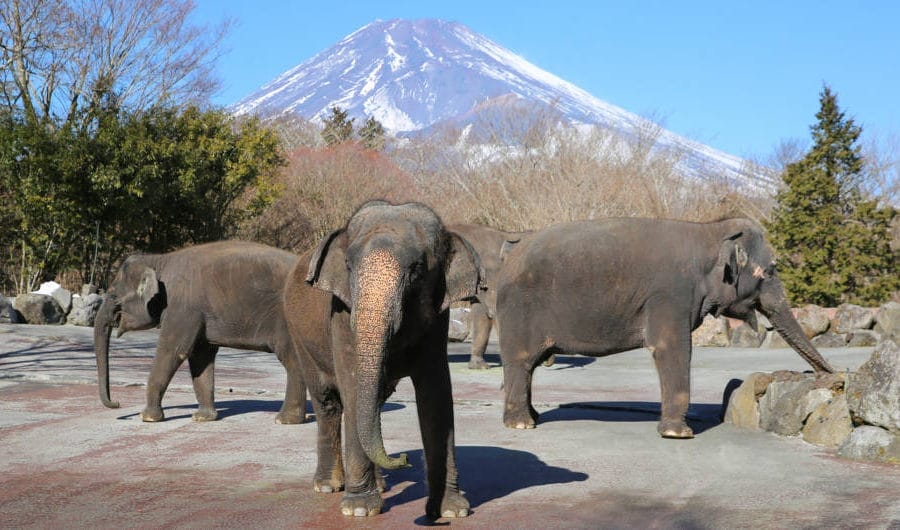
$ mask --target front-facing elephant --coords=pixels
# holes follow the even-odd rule
[[[446,351],[450,302],[474,297],[479,286],[479,268],[477,256],[463,239],[445,229],[437,214],[417,202],[399,205],[377,201],[366,203],[353,215],[346,226],[324,238],[316,248],[302,255],[285,286],[285,313],[305,375],[318,425],[318,463],[313,485],[318,492],[333,492],[346,488],[340,507],[345,515],[365,516],[380,513],[383,503],[376,478],[377,468],[392,469],[407,466],[406,456],[388,457],[382,441],[380,410],[401,377],[412,377],[427,469],[428,498],[425,512],[431,517],[466,517],[469,505],[457,486],[451,384]],[[341,417],[345,431],[343,456],[341,450]]]
[[[224,241],[195,246],[164,254],[136,254],[126,258],[108,289],[94,324],[94,346],[97,363],[100,399],[107,407],[116,408],[120,405],[110,399],[108,362],[111,330],[117,326],[117,337],[129,331],[160,327],[157,349],[147,383],[146,406],[140,415],[144,422],[163,421],[162,398],[176,370],[187,359],[199,408],[192,418],[198,421],[209,421],[218,418],[214,403],[214,362],[219,346],[261,351],[275,352],[287,372],[285,399],[275,421],[284,424],[302,423],[305,418],[305,386],[283,314],[282,293],[285,279],[298,258],[294,254],[260,244],[238,241]]]
[[[544,357],[556,353],[603,356],[644,346],[652,352],[661,384],[661,419],[657,430],[665,438],[690,438],[694,434],[685,421],[690,395],[691,331],[698,327],[707,313],[755,321],[755,309],[768,317],[778,332],[818,373],[834,371],[806,337],[790,310],[771,251],[758,224],[744,218],[705,223],[631,218],[587,221],[554,225],[506,249],[497,287],[501,355],[504,371],[505,408],[504,423],[511,428],[533,428],[539,415],[531,405],[531,373]]]

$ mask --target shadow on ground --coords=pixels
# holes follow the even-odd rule
[[[546,423],[562,421],[584,420],[604,422],[658,422],[661,414],[660,402],[630,401],[607,401],[605,402],[580,402],[560,404],[558,408],[541,413],[538,423]],[[720,404],[690,404],[686,420],[696,435],[722,423],[721,414],[722,408]]]
[[[557,369],[563,369],[583,367],[597,361],[596,357],[567,355],[555,355],[553,366]],[[470,359],[470,354],[449,353],[448,360],[451,364],[457,363],[467,365]],[[498,368],[502,366],[500,355],[485,353],[484,358],[491,368]]]
[[[282,401],[267,399],[234,399],[216,402],[216,409],[218,413],[218,421],[237,415],[260,412],[276,414],[281,410]],[[181,419],[190,419],[198,407],[197,403],[192,405],[178,405],[163,407],[166,421]],[[385,403],[381,412],[389,412],[404,409],[405,405],[397,403]],[[307,423],[314,422],[315,416],[311,405],[308,400],[306,404]],[[140,411],[120,416],[118,420],[129,420],[140,416]]]

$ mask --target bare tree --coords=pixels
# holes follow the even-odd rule
[[[188,0],[7,0],[0,4],[0,83],[2,103],[12,111],[22,111],[27,118],[72,120],[83,107],[112,100],[119,108],[142,109],[158,104],[203,104],[219,85],[212,75],[213,62],[217,58],[218,46],[228,27],[228,22],[213,28],[192,25],[188,19],[195,5]]]

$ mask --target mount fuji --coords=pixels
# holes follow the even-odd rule
[[[284,73],[228,108],[234,115],[253,114],[268,118],[290,112],[319,123],[329,115],[332,107],[340,107],[359,122],[373,116],[393,135],[406,135],[438,126],[443,123],[466,123],[467,117],[492,104],[524,104],[551,108],[571,123],[603,126],[627,134],[647,125],[646,119],[603,101],[572,84],[534,65],[507,49],[457,23],[434,19],[408,20],[374,21],[349,35],[336,44]],[[659,146],[678,149],[683,154],[681,166],[686,174],[703,179],[713,178],[724,179],[749,188],[769,188],[773,182],[748,172],[742,159],[662,129],[657,140]]]

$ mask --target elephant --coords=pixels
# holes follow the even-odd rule
[[[529,232],[508,232],[477,224],[456,224],[448,226],[451,231],[460,235],[467,241],[478,254],[485,275],[484,282],[488,288],[479,295],[471,304],[470,316],[471,320],[471,352],[468,369],[489,369],[484,357],[496,313],[496,291],[493,287],[497,273],[501,265],[500,256],[501,249],[506,241],[517,241]]]
[[[298,258],[295,254],[260,244],[240,241],[223,241],[198,245],[164,254],[135,254],[126,258],[106,292],[94,323],[94,342],[101,402],[107,407],[118,408],[120,404],[111,400],[109,386],[109,348],[112,329],[117,326],[117,337],[128,331],[160,328],[157,348],[147,383],[146,406],[140,414],[144,422],[156,422],[164,419],[161,401],[173,375],[184,360],[188,360],[194,390],[199,406],[192,418],[196,421],[210,421],[218,419],[214,401],[214,369],[215,357],[220,346],[270,352],[275,352],[287,372],[285,398],[275,421],[281,424],[296,424],[305,421],[306,389],[283,314],[282,293],[286,277]]]
[[[698,327],[706,314],[742,319],[755,326],[755,309],[768,317],[775,329],[817,372],[835,372],[806,337],[791,312],[770,249],[759,225],[748,219],[737,218],[704,223],[656,219],[622,218],[574,222],[550,226],[519,242],[506,244],[502,252],[503,265],[497,279],[498,315],[505,395],[504,424],[511,428],[533,428],[539,416],[531,404],[531,382],[534,369],[544,357],[556,353],[604,356],[644,346],[652,353],[661,385],[661,417],[657,430],[664,438],[691,438],[694,434],[685,421],[690,395],[691,331]]]
[[[417,203],[394,204],[372,200],[362,205],[343,227],[323,238],[316,248],[303,254],[287,278],[284,295],[285,314],[309,390],[318,428],[318,457],[314,491],[329,493],[346,488],[340,505],[343,515],[364,516],[379,514],[382,508],[378,470],[407,467],[406,455],[389,457],[383,445],[380,410],[401,377],[409,376],[413,383],[426,464],[428,489],[426,513],[429,517],[465,517],[470,506],[457,485],[452,397],[447,348],[450,303],[473,298],[481,287],[481,274],[477,254],[461,237],[448,231],[430,207]],[[343,453],[341,447],[341,416],[345,433]]]

